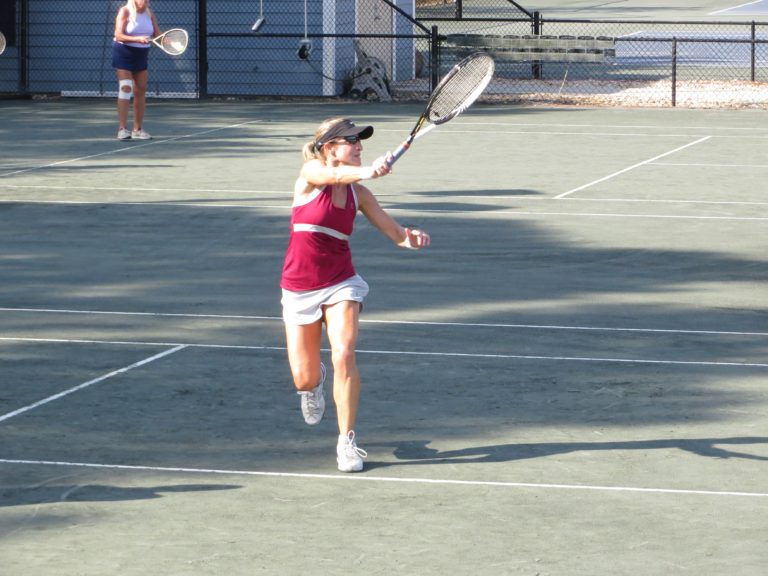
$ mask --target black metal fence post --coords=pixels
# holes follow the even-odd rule
[[[208,97],[208,60],[207,37],[207,0],[198,0],[198,28],[197,33],[198,51],[197,56],[198,60],[197,73],[198,97],[200,100]]]
[[[756,25],[754,20],[751,23],[751,81],[755,82],[756,76]]]
[[[430,81],[430,93],[436,88],[439,81],[439,61],[440,63],[439,50],[440,46],[439,41],[438,29],[437,25],[433,25],[431,29],[430,48],[431,63],[430,66],[431,70]]]
[[[533,15],[532,26],[533,35],[537,36],[541,34],[541,15],[539,11],[534,11]],[[537,79],[541,78],[541,61],[532,61],[532,72],[533,78]]]
[[[29,44],[29,0],[21,0],[20,23],[20,33],[17,39],[17,44],[19,52],[19,94],[27,94],[29,91],[29,52],[28,48]]]
[[[674,108],[676,105],[676,93],[677,71],[677,39],[675,36],[672,43],[672,99],[671,104]]]

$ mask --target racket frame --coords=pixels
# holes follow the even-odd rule
[[[408,150],[415,139],[424,135],[439,125],[447,122],[456,117],[474,103],[486,88],[492,78],[495,68],[492,57],[487,53],[480,51],[471,54],[460,61],[443,77],[430,96],[423,112],[406,140],[399,145],[392,154],[393,158],[389,163],[390,167]],[[442,117],[429,121],[429,115],[432,106],[440,94],[461,69],[475,58],[486,58],[490,59],[490,65],[487,73],[483,80],[464,101],[461,105],[457,106],[449,113]]]
[[[174,28],[166,31],[156,37],[152,38],[151,42],[166,53],[173,56],[177,56],[183,54],[187,49],[189,42],[189,36],[186,30],[179,28]],[[176,34],[180,32],[183,33],[184,40],[183,47],[179,50],[169,50],[163,43],[163,39],[170,34]]]

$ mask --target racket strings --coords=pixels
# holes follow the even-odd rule
[[[467,60],[464,64],[455,69],[453,74],[435,95],[430,105],[428,115],[431,122],[436,123],[444,122],[464,110],[476,100],[485,89],[493,76],[494,68],[493,58],[485,54],[481,54]]]
[[[162,46],[164,50],[170,54],[180,54],[185,51],[188,41],[188,34],[183,30],[170,30],[162,37]]]

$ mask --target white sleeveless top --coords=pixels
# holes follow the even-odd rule
[[[150,14],[149,9],[147,9],[142,13],[137,12],[135,21],[128,20],[125,30],[125,34],[132,36],[145,36],[152,37],[154,33],[154,28]],[[121,42],[126,45],[130,46],[149,49],[152,44],[147,44],[132,42]]]

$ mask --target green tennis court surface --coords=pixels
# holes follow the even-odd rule
[[[327,574],[763,575],[768,561],[768,440],[766,254],[768,135],[763,111],[524,108],[479,105],[415,143],[390,176],[369,185],[398,220],[430,231],[433,246],[422,252],[400,251],[360,218],[352,244],[358,270],[372,287],[363,316],[358,356],[364,387],[357,436],[369,455],[364,473],[346,476],[335,471],[335,413],[314,428],[304,426],[285,357],[278,284],[288,228],[290,191],[301,161],[300,149],[322,118],[343,114],[377,128],[364,150],[368,160],[397,146],[411,128],[422,106],[241,102],[150,102],[146,123],[154,141],[116,142],[113,101],[0,101],[0,271],[0,563],[4,576]]]

